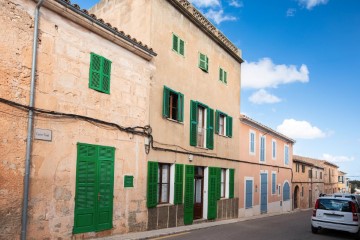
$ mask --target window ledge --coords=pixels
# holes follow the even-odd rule
[[[165,118],[165,119],[170,121],[176,123],[183,125],[184,125],[184,123],[170,118]]]
[[[157,204],[157,208],[166,207],[170,206],[174,206],[174,204],[170,203],[159,203],[161,204]]]

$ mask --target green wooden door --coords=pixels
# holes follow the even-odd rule
[[[79,233],[95,231],[99,231],[112,228],[113,196],[114,168],[114,148],[87,144],[79,143],[77,147],[78,152],[76,176],[75,210],[73,233]]]
[[[215,219],[217,216],[217,203],[218,197],[217,190],[218,170],[218,168],[213,167],[209,167],[208,187],[208,219]]]
[[[186,165],[185,168],[185,188],[184,207],[184,225],[188,225],[193,223],[194,205],[194,166],[190,165]]]

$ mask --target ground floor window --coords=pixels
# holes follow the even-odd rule
[[[170,164],[167,164],[159,163],[158,172],[158,203],[169,203],[170,182]]]
[[[220,183],[221,187],[220,196],[221,198],[225,198],[226,194],[225,196],[226,190],[226,169],[221,169],[221,181]]]

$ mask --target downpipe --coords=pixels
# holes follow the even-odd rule
[[[41,6],[45,0],[39,0],[35,8],[34,21],[33,46],[32,57],[31,79],[30,88],[30,97],[28,118],[27,135],[26,149],[25,170],[24,180],[23,195],[23,201],[21,231],[21,240],[26,240],[27,226],[28,199],[29,191],[30,168],[31,162],[32,141],[33,135],[33,125],[34,113],[33,106],[34,108],[35,87],[37,60],[37,51],[38,45],[37,43],[38,35],[39,15]]]

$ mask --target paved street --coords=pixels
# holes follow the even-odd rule
[[[158,239],[167,239],[171,240],[190,239],[198,240],[205,239],[203,240],[215,239],[219,240],[230,239],[265,240],[263,239],[284,240],[319,240],[326,239],[330,240],[347,239],[354,239],[349,233],[330,231],[323,231],[318,234],[311,234],[310,221],[311,210],[306,211],[298,212],[294,213],[262,218],[213,227],[194,231],[181,233],[170,236],[157,238]]]

